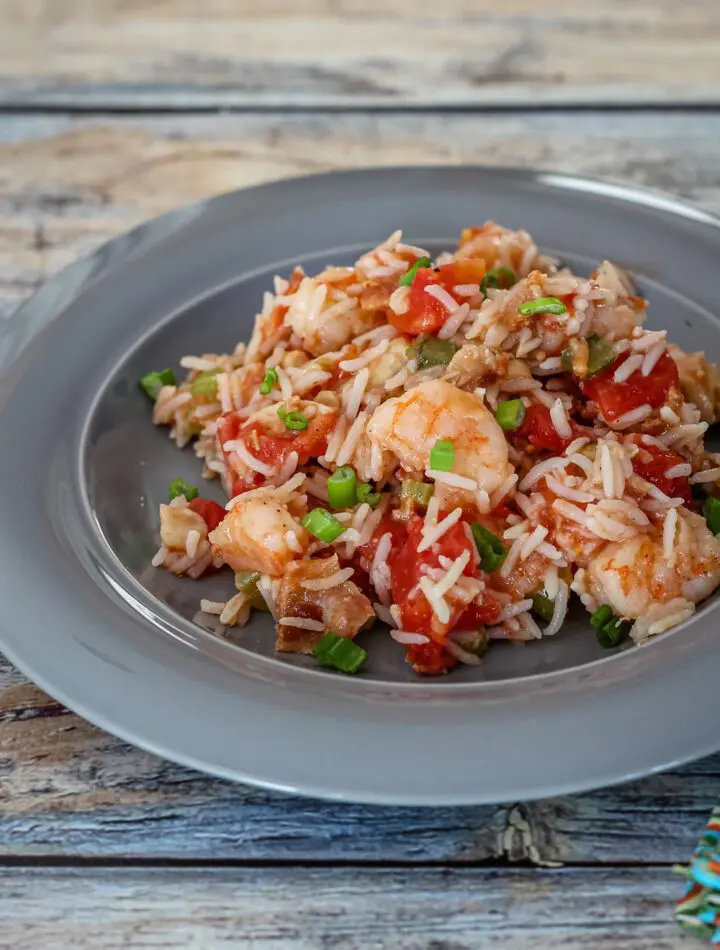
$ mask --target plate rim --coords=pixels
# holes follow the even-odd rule
[[[24,347],[45,327],[58,318],[67,307],[97,281],[146,250],[142,245],[149,236],[161,240],[169,225],[182,228],[188,217],[204,213],[233,196],[270,189],[283,184],[291,186],[338,176],[350,177],[371,173],[394,174],[422,171],[432,174],[464,171],[479,172],[490,177],[517,177],[567,189],[574,187],[601,196],[611,189],[613,197],[627,203],[656,208],[712,228],[716,233],[720,228],[720,218],[664,192],[591,177],[529,169],[479,165],[433,165],[429,166],[378,166],[278,179],[204,199],[140,224],[131,230],[103,244],[89,255],[54,275],[0,325],[0,348],[12,325],[29,321],[29,316],[45,305],[45,298],[58,288],[66,288],[65,298],[57,310],[50,309],[41,326],[27,336]],[[334,791],[324,786],[298,788],[232,769],[215,768],[200,758],[172,753],[98,714],[63,694],[6,645],[3,638],[0,645],[9,660],[51,695],[55,695],[70,709],[109,732],[155,754],[212,774],[274,790],[296,792],[345,801],[400,804],[465,804],[499,800],[475,795],[469,798],[431,795],[429,800],[380,794],[366,797]],[[484,688],[523,681],[553,679],[569,671],[560,670],[504,680],[499,683],[464,683],[446,684],[455,694],[476,692],[479,684]],[[597,786],[591,779],[588,784],[573,783],[561,785],[556,789],[544,786],[539,795],[560,794]],[[625,660],[622,656],[614,655],[573,668],[579,670]],[[665,768],[720,748],[720,738],[717,744],[698,753],[694,750],[685,757],[659,767]],[[612,781],[620,782],[635,776],[625,772]],[[647,767],[634,774],[647,774]],[[6,370],[5,366],[0,372],[0,381]],[[414,684],[406,684],[416,693]]]

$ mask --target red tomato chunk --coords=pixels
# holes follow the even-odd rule
[[[680,387],[677,367],[673,359],[666,352],[662,355],[648,376],[643,376],[640,370],[635,371],[626,381],[618,383],[614,381],[614,373],[630,355],[626,353],[621,355],[614,364],[592,378],[584,381],[582,387],[586,396],[597,404],[604,419],[612,423],[624,414],[648,403],[654,410],[666,404],[671,389]]]
[[[199,498],[195,498],[189,502],[188,507],[194,512],[200,515],[206,523],[209,532],[214,530],[223,520],[227,513],[225,509],[215,501]]]
[[[651,443],[646,443],[640,435],[634,435],[629,438],[639,446],[639,450],[632,460],[633,469],[637,475],[654,485],[669,497],[682,498],[685,505],[690,505],[692,501],[692,493],[688,476],[668,477],[666,473],[675,466],[687,462],[683,457],[669,449],[664,449]]]
[[[485,261],[479,260],[458,261],[435,268],[419,269],[410,287],[408,298],[408,308],[404,314],[395,314],[391,309],[388,314],[389,322],[398,330],[409,335],[432,334],[440,330],[451,315],[443,303],[427,291],[428,287],[435,285],[441,287],[460,303],[451,292],[456,285],[467,284],[479,284],[485,274]]]

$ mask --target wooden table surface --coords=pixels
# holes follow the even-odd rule
[[[100,0],[0,0],[0,315],[7,315],[51,273],[150,216],[221,191],[291,175],[371,164],[466,162],[532,166],[610,176],[672,191],[720,212],[720,4],[715,0],[503,0]],[[296,799],[214,780],[140,752],[81,720],[37,689],[0,657],[0,944],[13,949],[235,947],[463,950],[470,947],[547,948],[679,948],[693,946],[672,923],[673,905],[682,888],[670,865],[687,860],[720,787],[720,756],[607,791],[508,806],[421,809],[362,807]]]

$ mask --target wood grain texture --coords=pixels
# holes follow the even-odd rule
[[[518,165],[609,176],[682,194],[720,212],[720,112],[707,114],[560,113],[485,116],[416,114],[251,116],[247,115],[122,117],[0,117],[0,314],[7,314],[45,278],[108,239],[153,216],[186,203],[225,191],[283,177],[351,167],[394,164],[475,163]]]
[[[10,107],[139,108],[241,108],[351,106],[360,108],[516,106],[625,103],[720,103],[720,78],[717,67],[720,44],[720,8],[715,0],[698,0],[680,4],[673,0],[542,0],[444,0],[262,0],[62,0],[1,0],[0,5],[0,103]]]
[[[672,921],[672,910],[683,885],[665,869],[564,870],[560,871],[469,869],[465,870],[327,869],[95,869],[73,870],[10,870],[0,876],[0,943],[16,950],[66,950],[108,950],[123,947],[210,950],[221,947],[245,948],[272,947],[281,950],[385,950],[458,950],[507,948],[511,950],[684,950],[693,946]]]

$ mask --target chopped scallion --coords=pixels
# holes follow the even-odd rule
[[[401,499],[409,499],[416,504],[423,507],[427,506],[434,493],[434,485],[413,480],[403,480],[401,487]]]
[[[523,315],[533,315],[547,313],[558,315],[567,312],[567,307],[562,301],[555,297],[543,297],[525,302],[518,307],[518,312]]]
[[[190,390],[193,396],[199,396],[211,398],[216,395],[218,386],[216,376],[220,369],[214,369],[199,374],[190,384]]]
[[[274,367],[270,367],[266,372],[264,379],[259,388],[260,395],[266,396],[270,393],[273,387],[277,384],[279,379],[277,371]]]
[[[245,570],[235,572],[235,585],[238,592],[244,595],[246,603],[255,609],[264,610],[268,609],[265,601],[258,589],[257,582],[262,575],[258,572]]]
[[[410,358],[415,359],[419,370],[438,365],[448,365],[457,351],[459,347],[450,340],[442,340],[431,335],[424,334],[417,338],[414,344],[408,347],[407,353]]]
[[[354,469],[349,466],[342,466],[330,475],[327,481],[328,499],[331,506],[336,509],[344,509],[353,507],[357,499],[357,481]]]
[[[161,371],[152,371],[143,376],[139,381],[139,385],[152,401],[156,400],[162,388],[167,385],[176,385],[177,381],[174,373],[172,369],[168,368]]]
[[[703,511],[706,521],[711,532],[717,536],[720,532],[720,497],[710,496],[705,501],[703,505]]]
[[[508,289],[514,285],[517,281],[516,274],[509,268],[502,267],[489,270],[485,275],[480,283],[480,291],[486,298],[488,288],[503,289]]]
[[[279,417],[288,429],[295,431],[303,431],[307,429],[309,424],[308,418],[302,413],[298,411],[287,412],[281,405],[277,411]]]
[[[540,590],[533,597],[533,602],[532,611],[536,614],[543,620],[549,623],[552,618],[554,613],[554,600],[550,598],[544,590]]]
[[[501,428],[506,431],[514,431],[520,428],[525,417],[525,406],[520,398],[498,403],[496,411],[496,419]]]
[[[429,257],[424,256],[419,258],[415,262],[400,278],[399,284],[402,286],[410,286],[412,283],[419,269],[425,269],[431,267],[431,261]]]
[[[430,469],[438,471],[451,471],[453,467],[455,459],[455,451],[453,442],[449,440],[437,440],[430,452]]]
[[[347,674],[354,674],[359,671],[367,658],[367,652],[348,638],[339,636],[329,631],[318,643],[313,650],[313,656],[321,666],[330,667]]]
[[[476,522],[471,525],[471,529],[478,552],[480,556],[482,569],[490,574],[499,568],[505,559],[507,551],[501,540],[486,528]]]
[[[603,648],[613,648],[619,645],[629,631],[631,624],[616,617],[610,605],[604,604],[599,607],[591,616],[590,620],[591,624],[595,629],[598,642]]]
[[[587,372],[587,376],[591,377],[614,363],[617,356],[615,347],[597,334],[592,334],[587,339],[588,351]]]
[[[373,489],[370,483],[359,483],[357,486],[357,499],[359,503],[367,503],[371,508],[375,508],[381,503],[381,494],[373,490]]]
[[[179,496],[184,495],[187,500],[190,501],[198,496],[199,492],[198,488],[187,484],[182,478],[174,478],[169,485],[168,490],[170,501]]]
[[[337,539],[346,530],[344,525],[328,512],[321,508],[315,508],[301,519],[301,524],[312,536],[325,543],[331,543]]]

